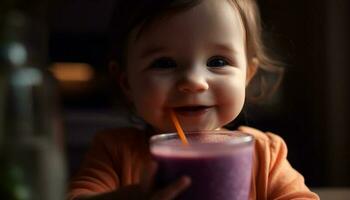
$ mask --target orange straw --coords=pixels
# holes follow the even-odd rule
[[[178,119],[177,118],[176,113],[175,115],[174,111],[170,110],[170,113],[171,119],[174,125],[181,140],[184,145],[188,145],[189,144],[185,135],[183,129],[182,129]]]

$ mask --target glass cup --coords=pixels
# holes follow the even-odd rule
[[[191,186],[182,193],[177,199],[186,200],[247,200],[249,197],[251,182],[254,145],[254,140],[252,136],[239,131],[222,131],[217,130],[213,131],[185,132],[190,144],[184,146],[176,133],[171,133],[156,135],[152,136],[150,140],[150,150],[154,160],[158,163],[158,169],[155,180],[157,187],[163,187],[185,175],[191,177]]]

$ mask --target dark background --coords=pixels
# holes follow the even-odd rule
[[[347,114],[349,110],[349,67],[348,63],[349,49],[349,0],[259,0],[263,22],[266,33],[267,44],[278,56],[285,65],[285,76],[281,87],[269,101],[258,105],[247,105],[248,114],[246,119],[247,124],[265,131],[270,131],[280,135],[285,139],[289,149],[288,157],[292,165],[305,176],[306,182],[310,187],[327,186],[350,186],[350,129]],[[92,136],[97,130],[110,127],[123,125],[127,123],[123,117],[123,109],[120,105],[119,97],[114,83],[109,79],[110,75],[108,71],[106,59],[107,49],[106,30],[114,0],[66,0],[55,4],[51,10],[49,42],[49,54],[50,62],[82,62],[89,63],[95,71],[95,76],[93,80],[74,90],[60,85],[67,140],[67,150],[71,175],[75,172]]]

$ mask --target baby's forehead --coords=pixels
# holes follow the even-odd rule
[[[206,3],[203,3],[185,11],[174,13],[171,15],[164,15],[163,17],[155,19],[146,25],[140,26],[134,30],[133,34],[130,39],[128,51],[134,56],[147,55],[153,52],[173,52],[185,54],[193,54],[202,51],[209,51],[212,49],[219,49],[228,52],[245,52],[245,32],[236,9],[232,8],[225,0],[220,0],[217,2],[210,0]],[[143,53],[145,52],[152,52],[150,53]]]
[[[213,1],[215,0],[207,0],[191,8],[184,11],[166,13],[157,18],[155,18],[140,25],[134,29],[130,35],[130,41],[135,42],[140,42],[149,41],[157,43],[158,42],[164,42],[164,40],[176,40],[180,38],[191,40],[201,36],[206,40],[215,39],[226,38],[230,36],[237,37],[244,37],[245,33],[245,30],[240,16],[238,10],[225,0]]]

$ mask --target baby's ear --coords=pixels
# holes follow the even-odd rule
[[[131,99],[130,92],[130,88],[126,73],[126,72],[122,70],[117,62],[111,61],[109,64],[109,71],[112,73],[113,77],[116,81],[116,83],[119,87],[119,88],[124,95],[126,96],[127,100],[129,100]]]
[[[259,60],[255,57],[254,57],[250,59],[248,63],[247,71],[246,82],[246,86],[247,86],[255,75],[258,69],[259,64]]]

